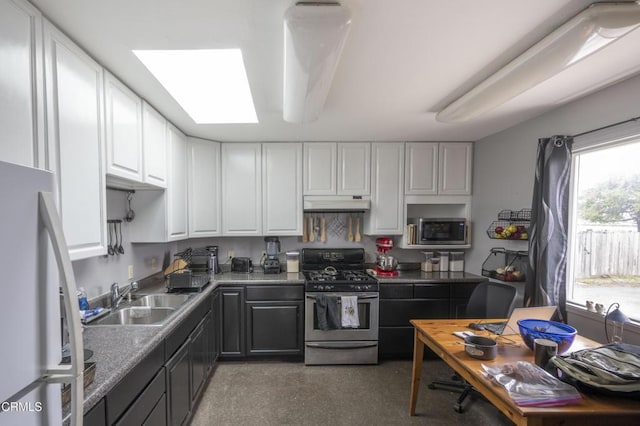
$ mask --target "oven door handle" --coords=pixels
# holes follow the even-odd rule
[[[369,295],[357,296],[358,298],[358,300],[365,299],[375,299],[379,298],[379,295],[377,294],[373,295]],[[307,294],[306,297],[307,298],[312,299],[316,299],[316,296]]]
[[[308,347],[316,348],[333,349],[356,349],[374,347],[378,346],[378,342],[374,341],[354,342],[355,341],[347,342],[343,342],[337,341],[335,342],[308,342],[304,344]]]

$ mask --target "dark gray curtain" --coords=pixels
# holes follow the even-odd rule
[[[569,136],[554,136],[550,138],[540,139],[538,143],[537,159],[532,204],[532,213],[529,237],[529,267],[525,289],[524,306],[557,306],[561,322],[566,322],[566,269],[568,250],[568,216],[569,188],[571,168],[571,150],[573,138]]]

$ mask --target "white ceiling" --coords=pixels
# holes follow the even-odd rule
[[[341,0],[352,12],[352,27],[323,112],[319,120],[309,124],[289,124],[282,120],[283,14],[296,0],[31,0],[46,16],[106,67],[187,134],[220,141],[329,141],[476,140],[517,124],[563,103],[640,72],[640,29],[595,55],[480,118],[463,124],[444,124],[435,121],[435,113],[594,1],[585,0]],[[242,48],[259,124],[196,125],[134,56],[131,49],[233,48]]]

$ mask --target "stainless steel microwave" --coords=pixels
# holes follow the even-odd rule
[[[416,243],[420,245],[462,245],[466,244],[468,231],[466,218],[415,218],[410,221],[416,224]]]

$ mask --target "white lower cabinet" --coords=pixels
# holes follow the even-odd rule
[[[302,235],[302,143],[264,143],[262,147],[262,176],[263,220],[263,235]]]
[[[365,217],[365,224],[364,233],[370,235],[401,235],[404,231],[404,198],[403,194],[404,172],[404,143],[372,143],[371,148],[372,153],[371,170],[371,209]]]
[[[221,151],[222,155],[222,222],[223,236],[251,236],[262,235],[262,174],[261,143],[223,143]]]
[[[47,93],[48,139],[49,164],[57,179],[57,194],[64,231],[72,260],[106,254],[106,217],[104,153],[103,92],[103,69],[60,32],[49,23],[45,21],[45,69]]]
[[[188,188],[189,238],[221,236],[221,213],[220,194],[221,188],[220,143],[196,138],[188,137]]]
[[[44,111],[42,49],[42,18],[39,12],[25,0],[0,0],[0,130],[0,160],[30,167],[44,168]]]

